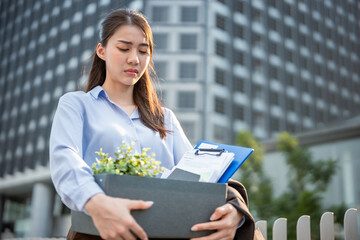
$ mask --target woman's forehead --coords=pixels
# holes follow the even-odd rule
[[[123,40],[124,41],[130,42],[134,44],[136,43],[139,44],[148,44],[149,46],[149,41],[148,37],[141,28],[135,25],[123,25],[117,29],[112,37],[115,41]]]

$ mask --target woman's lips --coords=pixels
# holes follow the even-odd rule
[[[136,76],[138,74],[138,70],[136,69],[128,69],[124,71],[125,73],[132,76]]]

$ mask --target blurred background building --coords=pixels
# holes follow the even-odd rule
[[[52,119],[59,97],[66,92],[75,90],[84,85],[87,77],[83,73],[84,66],[89,67],[90,58],[98,42],[98,23],[109,10],[125,6],[143,11],[148,18],[152,27],[156,44],[154,58],[162,90],[162,99],[165,105],[174,110],[190,140],[194,144],[201,139],[232,144],[237,131],[249,130],[259,139],[268,139],[285,130],[294,133],[317,129],[331,122],[341,124],[343,120],[358,115],[360,111],[360,26],[358,22],[360,11],[360,2],[355,0],[179,0],[138,0],[134,1],[88,0],[0,0],[0,58],[0,230],[11,229],[18,236],[64,236],[69,225],[69,213],[53,190],[48,165],[48,141]]]

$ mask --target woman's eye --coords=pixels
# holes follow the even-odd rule
[[[138,51],[142,54],[147,54],[147,51]]]
[[[118,48],[119,50],[123,52],[127,52],[129,49]]]

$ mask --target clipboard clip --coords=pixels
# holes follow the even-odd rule
[[[202,155],[206,154],[218,156],[221,156],[222,153],[225,152],[225,149],[214,149],[208,148],[210,149],[206,148],[200,148],[195,151],[195,155]],[[201,153],[202,152],[204,153]],[[217,154],[214,154],[215,153]]]

